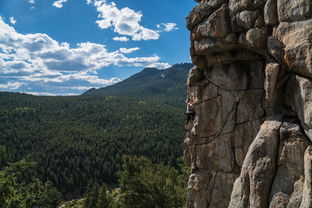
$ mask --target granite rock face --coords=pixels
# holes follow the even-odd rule
[[[191,43],[190,52],[194,66],[190,71],[188,81],[188,96],[194,101],[195,117],[187,126],[188,130],[184,144],[184,161],[191,169],[188,186],[188,208],[312,208],[312,16],[312,0],[197,0],[198,4],[187,18],[187,26],[191,33]]]

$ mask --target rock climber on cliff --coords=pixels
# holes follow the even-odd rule
[[[195,116],[195,113],[193,101],[191,98],[187,98],[186,102],[187,104],[187,109],[185,113],[185,114],[187,117],[186,123],[185,125],[187,126],[189,124],[190,120],[193,120]]]

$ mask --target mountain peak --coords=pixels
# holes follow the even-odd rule
[[[173,96],[178,98],[184,99],[185,95],[186,87],[186,81],[189,70],[193,65],[188,63],[181,64],[176,64],[169,68],[164,70],[156,69],[158,68],[145,68],[140,72],[120,82],[110,86],[102,88],[97,89],[93,88],[85,92],[83,95],[94,95],[117,96],[123,97],[142,98],[148,99],[150,98],[154,98],[158,96]]]

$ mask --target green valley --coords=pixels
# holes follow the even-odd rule
[[[183,113],[186,88],[185,83],[190,64],[180,64],[166,70],[145,69],[141,72],[124,81],[110,87],[97,90],[93,89],[80,96],[58,97],[35,96],[31,95],[5,92],[0,92],[0,145],[6,146],[6,156],[0,160],[1,164],[0,170],[10,162],[15,162],[25,159],[37,163],[34,167],[27,169],[23,175],[24,179],[39,178],[42,182],[50,181],[62,194],[62,199],[70,199],[82,196],[86,191],[90,179],[99,184],[105,183],[109,186],[116,184],[119,178],[117,172],[121,170],[124,155],[146,157],[154,163],[161,163],[179,169],[180,164],[176,161],[182,154],[182,145],[185,132],[183,128],[184,117]]]

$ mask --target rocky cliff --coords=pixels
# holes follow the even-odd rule
[[[191,33],[191,57],[195,66],[190,70],[188,80],[188,95],[195,103],[196,118],[188,125],[189,130],[184,144],[185,148],[184,155],[185,163],[192,168],[188,186],[188,208],[312,208],[312,0],[197,0],[198,4],[187,18],[187,26]]]

